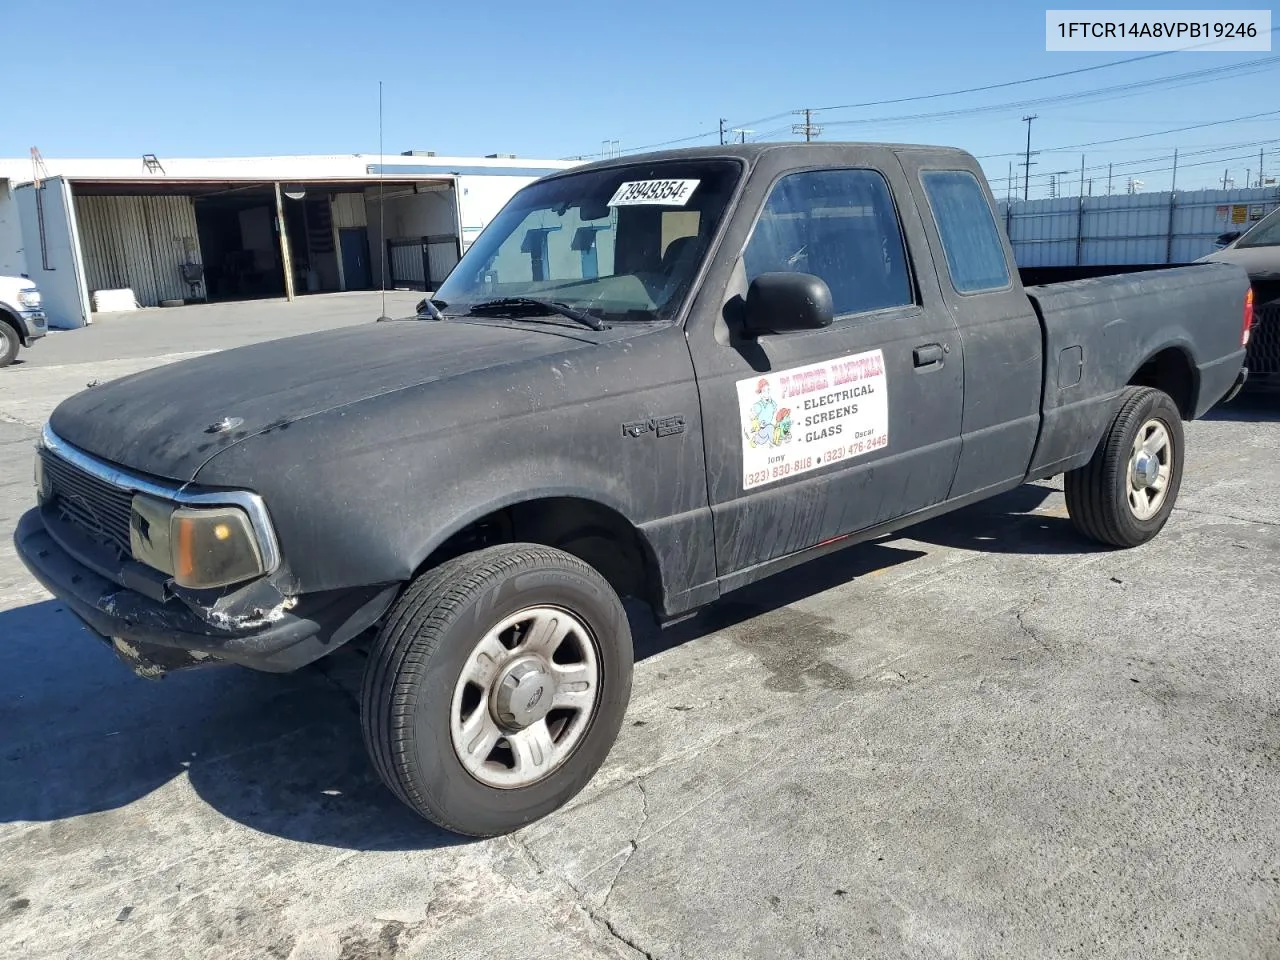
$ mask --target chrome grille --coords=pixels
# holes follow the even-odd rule
[[[41,450],[39,454],[51,493],[50,501],[63,518],[77,527],[93,539],[113,547],[124,556],[130,556],[130,525],[132,492],[109,483],[45,450]]]
[[[1255,310],[1254,323],[1251,330],[1246,362],[1251,374],[1280,374],[1280,302],[1271,302]]]

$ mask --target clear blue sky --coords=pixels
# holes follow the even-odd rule
[[[0,156],[24,156],[33,144],[46,156],[188,156],[377,152],[378,80],[384,81],[386,152],[416,148],[463,156],[499,152],[550,158],[600,153],[602,140],[618,140],[622,150],[701,133],[714,144],[719,117],[773,139],[791,139],[790,116],[761,120],[793,109],[906,97],[1019,79],[1137,56],[1133,54],[1044,52],[1044,6],[1004,0],[984,4],[929,1],[862,5],[822,0],[780,5],[776,0],[649,0],[645,4],[515,2],[461,3],[218,2],[203,4],[49,0],[9,6],[5,18],[8,36]],[[1212,82],[1210,78],[1093,101],[1057,103],[946,119],[856,123],[846,121],[1008,103],[1266,59],[1267,53],[1178,53],[1142,62],[962,97],[821,113],[822,138],[947,143],[984,155],[1019,152],[1026,137],[1021,115],[1034,112],[1033,149],[1106,140],[1280,109],[1277,64]],[[1179,188],[1221,182],[1225,166],[1242,186],[1246,167],[1257,168],[1257,141],[1268,141],[1280,174],[1280,117],[1275,116],[1085,149],[1087,167],[1116,163],[1117,190],[1129,171],[1139,171],[1148,191],[1168,186],[1168,157],[1176,145],[1187,155],[1180,161]],[[1046,173],[1065,169],[1078,181],[1081,149],[1035,156],[1031,196],[1046,195]],[[998,156],[983,161],[1000,195],[1009,161]],[[1106,169],[1089,171],[1096,192],[1105,192]]]

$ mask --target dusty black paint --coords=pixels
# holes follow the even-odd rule
[[[920,180],[929,169],[982,171],[968,153],[947,149],[851,143],[705,148],[588,165],[593,168],[723,156],[741,163],[744,174],[688,299],[669,323],[617,323],[607,330],[496,318],[376,324],[267,342],[154,369],[73,397],[53,412],[51,428],[84,451],[140,473],[206,487],[249,488],[265,497],[286,563],[268,582],[219,597],[220,610],[242,620],[233,640],[210,628],[202,598],[182,595],[161,603],[139,596],[134,625],[112,619],[86,587],[68,585],[78,562],[48,538],[35,514],[20,527],[18,549],[42,581],[101,632],[226,654],[237,661],[280,670],[320,655],[381,614],[395,589],[424,565],[497,536],[526,537],[590,554],[617,588],[638,591],[669,619],[825,548],[832,537],[843,546],[1077,465],[1091,456],[1122,387],[1138,378],[1177,392],[1186,417],[1199,416],[1230,389],[1241,368],[1240,319],[1248,278],[1238,266],[1206,265],[1024,288],[1017,279],[995,293],[960,295],[937,265],[942,246]],[[865,166],[885,175],[901,218],[916,303],[839,319],[827,328],[755,336],[741,326],[747,287],[740,255],[773,183],[788,171]],[[737,380],[871,349],[884,350],[889,397],[889,447],[744,493]],[[261,592],[299,598],[299,606],[267,627],[246,625]],[[210,435],[204,428],[226,416],[244,420],[237,431]],[[37,545],[62,556],[32,558]],[[1019,276],[1002,235],[1011,277]]]

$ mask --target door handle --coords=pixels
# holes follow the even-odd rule
[[[942,364],[944,356],[944,347],[937,343],[933,343],[920,346],[914,349],[914,364],[916,368],[931,368]]]

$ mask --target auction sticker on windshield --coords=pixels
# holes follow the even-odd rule
[[[744,379],[737,382],[743,449],[743,489],[750,489],[873,452],[888,445],[888,397],[882,350],[877,350]]]
[[[618,188],[608,205],[614,207],[636,205],[685,206],[701,180],[694,179],[675,179],[673,180],[652,180],[624,182]]]

